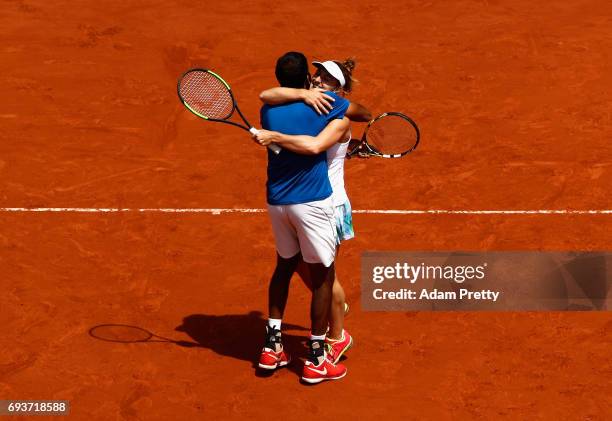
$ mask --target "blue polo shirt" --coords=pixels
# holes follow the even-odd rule
[[[295,153],[284,149],[277,155],[268,150],[267,185],[267,202],[271,205],[283,205],[296,204],[322,200],[332,195],[332,190],[328,175],[326,151],[316,155],[306,155]],[[264,129],[276,131],[290,135],[302,135],[317,136],[333,119],[342,119],[349,105],[349,101],[331,92],[325,92],[335,99],[332,110],[326,115],[320,115],[311,107],[300,101],[271,106],[265,104],[261,110],[261,124]]]

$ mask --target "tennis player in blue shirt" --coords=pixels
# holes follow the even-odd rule
[[[326,114],[317,113],[313,108],[300,101],[277,105],[263,105],[261,112],[261,121],[263,129],[276,131],[291,135],[313,136],[322,140],[320,149],[306,155],[284,150],[278,155],[268,152],[267,185],[268,212],[272,223],[277,253],[277,264],[269,285],[269,317],[264,348],[260,356],[259,367],[266,369],[274,369],[287,365],[290,359],[283,349],[281,335],[281,323],[288,295],[290,280],[300,260],[306,262],[312,284],[310,351],[303,370],[302,381],[312,383],[343,378],[346,373],[346,367],[332,362],[327,358],[324,346],[334,278],[334,262],[336,246],[335,222],[331,197],[332,190],[328,175],[326,150],[341,139],[348,130],[349,122],[344,115],[350,103],[334,93],[328,92],[334,98],[332,110]],[[301,53],[290,52],[279,58],[276,65],[276,77],[282,87],[307,88],[310,83],[307,58]]]

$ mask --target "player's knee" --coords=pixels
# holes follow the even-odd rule
[[[335,305],[342,305],[344,302],[344,294],[342,293],[337,292],[339,291],[334,290],[332,294],[332,303]]]
[[[334,284],[334,287],[332,291],[332,301],[336,304],[342,304],[345,300],[345,296],[344,292],[342,288],[337,288]]]
[[[287,258],[285,258],[281,256],[277,253],[277,268],[281,269],[282,270],[289,270],[294,271],[296,268],[298,264],[301,259],[301,254],[299,253],[291,257]]]

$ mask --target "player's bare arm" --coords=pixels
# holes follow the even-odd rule
[[[327,150],[336,143],[346,137],[349,126],[349,120],[345,116],[342,120],[338,119],[334,120],[328,124],[324,130],[315,137],[303,135],[286,135],[275,131],[261,130],[253,137],[263,146],[267,146],[272,143],[276,143],[284,148],[297,153],[304,154],[317,154]]]
[[[306,89],[300,89],[280,87],[276,87],[266,90],[260,93],[260,100],[265,103],[271,105],[276,105],[293,101],[303,101],[314,109],[320,114],[324,113],[328,114],[333,107],[334,98],[324,93],[325,89],[320,88]],[[360,122],[369,122],[372,118],[371,112],[364,106],[358,103],[350,102],[346,115],[351,121]]]
[[[271,105],[276,105],[293,101],[302,101],[313,108],[320,114],[328,114],[333,107],[334,98],[326,94],[325,93],[325,89],[320,88],[306,89],[299,89],[283,87],[273,87],[275,88],[268,89],[260,93],[260,100],[265,103]]]
[[[370,111],[364,106],[358,103],[350,102],[349,106],[345,114],[351,121],[360,122],[368,122],[372,120],[372,115]]]

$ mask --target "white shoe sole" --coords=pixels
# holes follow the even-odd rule
[[[340,379],[346,376],[348,370],[341,375],[336,377],[330,377],[313,379],[302,377],[301,376],[301,380],[307,383],[311,384],[315,384],[328,380],[335,380]]]
[[[258,366],[259,367],[263,369],[270,370],[275,370],[275,369],[284,367],[288,365],[290,361],[286,361],[288,362],[282,362],[272,366],[273,365],[266,365],[259,363]]]

